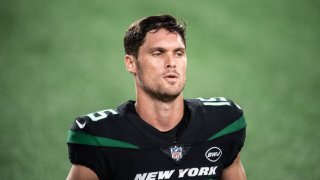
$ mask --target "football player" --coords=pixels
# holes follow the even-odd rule
[[[126,54],[124,58],[126,68],[132,75],[135,83],[136,99],[127,101],[115,109],[108,109],[95,112],[76,118],[68,133],[68,141],[69,156],[72,166],[67,179],[72,180],[90,180],[103,179],[130,180],[175,179],[212,179],[235,180],[246,180],[246,175],[240,159],[240,151],[244,143],[246,123],[241,108],[232,101],[222,97],[201,98],[193,99],[184,99],[183,92],[186,80],[187,61],[185,31],[185,23],[178,21],[170,15],[148,16],[133,23],[126,32],[124,39],[124,45]]]

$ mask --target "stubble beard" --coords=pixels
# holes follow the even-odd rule
[[[144,86],[143,89],[149,96],[158,100],[162,102],[171,102],[175,100],[182,92],[184,88],[184,85],[181,89],[181,90],[175,93],[170,93],[163,91],[162,91],[158,89],[153,89],[147,86]]]
[[[140,82],[139,82],[143,91],[148,94],[151,98],[153,98],[162,102],[171,102],[175,100],[182,92],[185,86],[185,82],[182,83],[181,86],[180,86],[176,88],[180,88],[180,89],[174,92],[170,92],[160,85],[157,86],[153,88],[145,82],[143,77],[142,76],[143,73],[141,69],[139,67],[139,72],[137,75]]]

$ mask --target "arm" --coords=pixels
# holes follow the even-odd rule
[[[240,153],[238,153],[237,157],[234,161],[230,166],[223,170],[222,179],[223,180],[246,180],[246,176],[245,171],[240,159]]]
[[[66,179],[69,180],[99,180],[99,179],[94,171],[91,170],[91,169],[81,165],[72,165],[72,166],[68,175]]]

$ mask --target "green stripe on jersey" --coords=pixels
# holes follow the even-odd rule
[[[232,133],[242,129],[246,127],[246,122],[244,116],[241,117],[237,120],[235,121],[231,124],[217,133],[210,137],[207,141],[209,141],[215,139],[224,135]]]
[[[72,143],[79,144],[97,146],[108,147],[127,148],[135,149],[139,149],[139,147],[125,142],[112,139],[103,137],[95,136],[80,132],[69,130],[68,133],[67,143]]]

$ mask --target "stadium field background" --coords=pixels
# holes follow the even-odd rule
[[[67,151],[66,140],[68,127],[76,116],[98,110],[115,107],[119,104],[135,96],[132,78],[125,70],[123,62],[124,52],[122,42],[124,31],[134,20],[149,15],[168,13],[181,18],[187,22],[188,79],[184,94],[188,98],[224,96],[237,102],[244,110],[248,125],[246,143],[242,153],[242,160],[249,180],[314,180],[320,178],[320,115],[319,111],[320,103],[320,2],[313,0],[273,0],[265,1],[245,0],[241,1],[193,0],[138,1],[74,0],[65,1],[59,0],[1,0],[0,5],[0,131],[0,180],[50,180],[65,179],[70,167]]]

